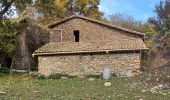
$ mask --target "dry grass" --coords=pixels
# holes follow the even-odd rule
[[[167,64],[158,68],[153,69],[148,72],[146,72],[142,74],[137,77],[136,78],[136,82],[137,84],[142,86],[141,89],[147,90],[152,92],[155,91],[153,92],[158,92],[165,91],[170,89],[170,63]]]

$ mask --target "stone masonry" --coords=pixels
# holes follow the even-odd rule
[[[139,53],[121,53],[119,54],[89,54],[71,55],[67,55],[49,56],[40,56],[39,59],[39,73],[46,75],[49,75],[55,73],[62,73],[72,75],[84,76],[89,75],[100,75],[105,67],[107,67],[111,69],[113,74],[115,74],[118,76],[132,76],[138,73],[140,68],[140,57]]]
[[[114,41],[116,39],[129,39],[140,38],[140,36],[136,35],[130,33],[115,29],[105,26],[95,23],[93,23],[89,21],[80,19],[81,18],[77,18],[75,19],[69,20],[54,27],[50,29],[54,30],[52,34],[51,32],[52,38],[50,39],[55,40],[53,39],[57,40],[54,42],[75,42],[74,40],[75,38],[73,32],[75,30],[80,30],[80,41],[83,42],[96,41],[94,42],[107,41]],[[61,35],[62,33],[62,37]],[[59,37],[56,37],[57,36]]]

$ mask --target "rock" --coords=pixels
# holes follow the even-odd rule
[[[147,91],[146,90],[142,90],[143,93]]]
[[[96,78],[90,78],[87,80],[92,81],[96,80],[94,79]]]
[[[67,77],[61,77],[61,79],[63,79],[67,80],[69,78]]]
[[[156,78],[156,81],[159,81],[159,78]]]
[[[105,81],[104,86],[111,86],[111,83],[110,82],[106,82]]]
[[[30,72],[29,74],[34,76],[38,76],[40,74],[37,72]]]
[[[6,94],[6,92],[0,91],[0,94]]]
[[[127,70],[126,76],[130,77],[134,75],[133,71],[132,73],[131,70],[129,70],[128,72]]]
[[[160,87],[160,88],[164,86],[162,84],[158,86]]]

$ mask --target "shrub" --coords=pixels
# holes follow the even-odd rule
[[[0,73],[9,74],[10,73],[10,69],[6,68],[0,68]]]
[[[47,78],[43,75],[41,75],[36,78],[38,79],[45,79]]]
[[[47,77],[49,79],[60,79],[61,78],[61,74],[57,74],[59,73],[55,74],[52,74]]]
[[[31,67],[30,71],[31,70],[32,71],[38,71],[38,67]]]
[[[101,75],[88,75],[85,77],[90,78],[101,78]]]
[[[70,79],[71,78],[76,78],[76,76],[71,76],[66,74],[56,73],[57,74],[52,74],[47,77],[49,79],[61,79],[61,77],[66,77]]]

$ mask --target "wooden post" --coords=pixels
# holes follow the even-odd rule
[[[140,58],[139,56],[140,60],[140,68],[142,66],[141,62],[142,64],[142,51],[140,49]]]
[[[61,32],[61,43],[63,40],[62,41],[63,38],[62,29],[60,30]]]
[[[12,74],[13,63],[14,59],[13,61],[14,57],[12,57],[12,62],[10,68],[10,74]]]

